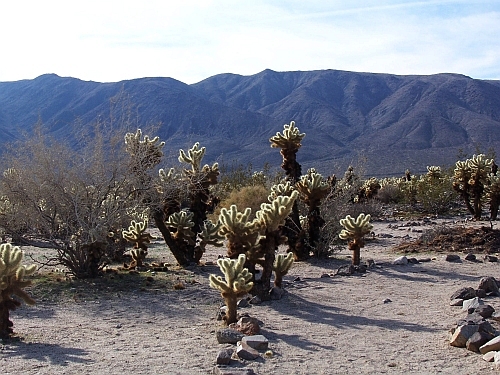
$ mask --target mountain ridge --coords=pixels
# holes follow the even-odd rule
[[[277,72],[267,69],[252,76],[222,73],[190,85],[172,78],[160,77],[141,78],[113,83],[102,83],[48,74],[33,79],[13,82],[0,82],[0,134],[2,141],[9,141],[22,131],[30,132],[38,121],[44,123],[50,133],[61,137],[76,131],[77,126],[89,124],[99,117],[109,117],[113,106],[124,98],[133,106],[138,125],[149,123],[161,123],[157,133],[166,143],[166,149],[174,154],[198,141],[207,148],[206,161],[250,163],[259,169],[265,162],[280,165],[280,153],[270,147],[269,138],[292,120],[306,136],[297,157],[304,168],[315,167],[324,174],[342,173],[348,164],[362,163],[367,174],[376,175],[402,174],[406,168],[417,172],[424,171],[427,165],[452,166],[459,153],[474,153],[477,149],[499,151],[500,147],[500,81],[478,80],[460,74],[446,73],[426,76],[352,72],[335,70]]]

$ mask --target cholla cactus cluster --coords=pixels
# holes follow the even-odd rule
[[[344,219],[340,219],[340,223],[344,228],[339,235],[340,238],[344,240],[348,240],[349,242],[348,246],[353,252],[352,264],[356,266],[360,265],[360,248],[364,247],[364,236],[372,231],[373,225],[369,223],[371,216],[366,214],[362,213],[355,219],[348,214]]]
[[[493,159],[487,159],[483,153],[478,155],[473,155],[473,157],[464,161],[457,161],[454,172],[453,181],[453,189],[461,195],[469,212],[473,215],[475,219],[480,219],[482,212],[482,199],[485,187],[489,182],[488,178],[492,171],[492,167],[494,163]]]
[[[211,274],[209,277],[210,286],[215,289],[219,290],[226,303],[227,309],[225,321],[228,325],[237,321],[237,299],[245,295],[252,289],[253,285],[252,279],[253,275],[244,266],[246,259],[245,254],[240,254],[237,260],[227,258],[218,260],[217,263],[225,278]]]
[[[285,123],[283,133],[277,132],[276,135],[270,138],[271,147],[285,149],[293,149],[298,150],[301,146],[301,140],[305,137],[306,133],[300,133],[299,129],[295,126],[295,122],[291,121],[289,125]]]
[[[31,284],[30,280],[24,280],[24,277],[33,274],[36,269],[36,265],[25,266],[21,264],[23,259],[23,252],[17,247],[12,246],[10,243],[0,244],[0,339],[9,338],[13,333],[12,327],[13,325],[9,318],[9,311],[14,310],[22,304],[12,297],[17,296],[28,304],[32,305],[36,303],[23,289]]]

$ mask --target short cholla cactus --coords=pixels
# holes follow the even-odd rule
[[[287,274],[292,265],[294,261],[293,254],[289,252],[287,255],[283,254],[277,254],[273,267],[275,274],[274,286],[281,288],[282,284],[283,276]]]
[[[217,262],[224,276],[223,280],[221,276],[217,276],[212,274],[209,276],[210,286],[221,291],[221,294],[225,301],[227,308],[225,319],[226,324],[228,325],[237,321],[237,299],[248,293],[253,288],[252,275],[244,266],[246,259],[245,255],[241,254],[237,260],[231,259],[219,259]]]
[[[23,253],[18,247],[14,247],[9,243],[0,245],[0,339],[8,339],[13,334],[12,323],[9,318],[9,311],[14,310],[22,304],[12,297],[16,296],[20,298],[30,306],[36,303],[23,289],[31,284],[31,281],[24,280],[24,277],[34,273],[36,269],[36,265],[25,266],[21,264],[23,257]]]
[[[131,242],[135,243],[134,248],[135,249],[131,251],[131,255],[133,260],[129,267],[129,268],[142,267],[144,259],[147,255],[147,244],[149,244],[152,239],[156,239],[150,233],[146,232],[148,225],[148,221],[146,219],[140,222],[133,220],[130,225],[128,231],[123,231],[122,234],[124,239]]]
[[[364,239],[363,239],[366,234],[370,233],[374,226],[369,223],[370,215],[366,215],[362,213],[355,219],[348,215],[343,219],[340,220],[340,223],[344,228],[339,235],[340,238],[349,241],[348,245],[349,249],[353,251],[352,265],[359,266],[360,262],[360,250],[364,245]]]

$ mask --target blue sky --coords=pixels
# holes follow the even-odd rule
[[[171,77],[187,83],[194,83],[220,73],[255,74],[267,68],[278,71],[330,69],[381,73],[410,74],[459,73],[482,79],[500,79],[500,1],[425,0],[419,1],[376,0],[370,1],[268,0],[179,0],[175,1],[155,0],[88,0],[84,1],[52,0],[36,1],[16,0],[0,5],[0,81],[31,79],[46,73],[102,82],[110,82],[143,77]]]

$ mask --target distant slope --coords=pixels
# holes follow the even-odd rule
[[[278,166],[280,161],[279,151],[269,147],[269,137],[282,129],[282,125],[294,119],[300,130],[307,133],[297,157],[304,168],[315,166],[323,173],[341,173],[348,163],[363,163],[368,175],[402,174],[406,168],[416,172],[425,170],[426,165],[452,165],[460,150],[472,154],[477,149],[500,151],[500,83],[496,81],[477,80],[457,74],[441,74],[429,76],[400,76],[385,74],[358,73],[330,70],[302,72],[277,72],[266,70],[253,76],[220,74],[190,86],[170,78],[146,78],[114,83],[85,82],[77,79],[46,75],[30,80],[14,82],[0,82],[0,141],[10,140],[22,131],[29,131],[39,119],[57,136],[72,134],[78,127],[93,121],[99,116],[107,118],[116,99],[126,97],[131,104],[140,124],[161,122],[158,135],[167,142],[167,153],[177,154],[179,148],[187,148],[197,141],[207,147],[207,161],[220,160],[227,162],[251,163],[259,169],[266,160]]]

